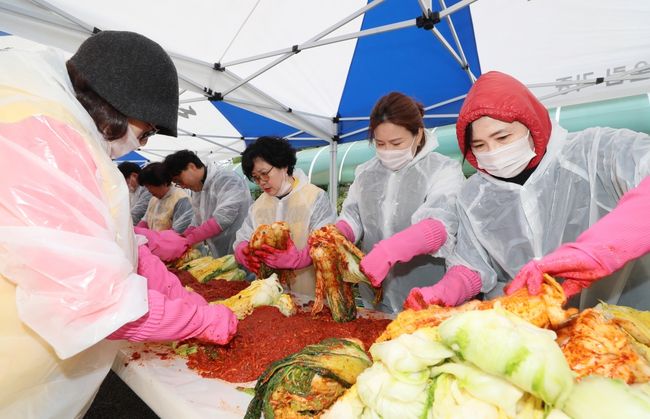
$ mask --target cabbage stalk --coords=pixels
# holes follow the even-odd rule
[[[518,409],[518,403],[525,393],[522,390],[503,379],[493,375],[484,372],[468,364],[454,363],[446,363],[438,367],[432,368],[432,375],[436,376],[442,373],[446,373],[455,376],[459,386],[477,399],[498,407],[502,410],[510,417],[516,417]]]
[[[562,410],[570,417],[574,419],[591,419],[632,418],[638,419],[645,418],[650,418],[650,396],[642,390],[628,385],[621,380],[597,376],[590,376],[584,378],[575,386]]]
[[[503,310],[494,310],[472,311],[457,314],[440,324],[439,331],[442,341],[468,361],[484,371],[501,377],[544,401],[551,406],[557,406],[561,408],[574,384],[574,376],[555,340],[556,334],[549,330],[541,329]]]

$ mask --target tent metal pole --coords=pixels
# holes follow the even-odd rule
[[[446,19],[451,31],[451,33],[457,48],[465,70],[473,84],[477,79],[469,69],[469,65],[461,43],[454,25],[450,15],[445,16],[445,20]],[[447,8],[446,4],[444,0],[439,0],[440,5],[443,10]]]
[[[286,139],[290,139],[295,136],[298,135],[302,134],[305,132],[303,131],[297,131],[284,137]]]
[[[424,108],[425,112],[426,111],[452,103],[457,101],[462,100],[468,95],[466,94],[465,94],[437,103]]]
[[[37,4],[37,5],[58,15],[71,22],[81,28],[89,34],[87,35],[92,35],[95,28],[94,26],[88,24],[64,11],[48,2],[43,0],[31,0],[31,2]]]
[[[316,41],[336,30],[373,8],[384,2],[386,0],[374,0],[352,14],[334,24],[308,40],[307,42],[311,42]],[[251,57],[235,60],[221,64],[224,67],[230,67],[236,65],[267,58],[285,53],[289,56],[294,55],[293,45],[292,47],[256,55]]]
[[[604,83],[610,81],[619,81],[624,80],[631,75],[634,75],[650,68],[650,65],[646,65],[646,66],[638,68],[633,69],[610,77],[605,77],[589,80],[584,80],[578,85],[574,87],[566,89],[539,97],[538,96],[538,100],[542,101],[550,98],[562,95],[574,91]]]
[[[375,0],[375,1],[358,10],[354,13],[336,23],[308,40],[307,42],[310,42],[318,40],[341,27],[367,11],[375,7],[385,0]],[[255,72],[244,79],[238,84],[223,92],[222,95],[225,96],[243,85],[289,58],[297,53],[292,50],[292,51],[278,58]]]
[[[369,128],[367,127],[366,127],[341,135],[340,137],[341,139],[346,138],[351,136],[368,130]]]
[[[187,99],[183,100],[179,100],[179,104],[183,104],[199,102],[206,101],[209,99],[206,97],[199,97],[201,98]]]
[[[341,121],[360,121],[369,120],[369,117],[342,117],[338,119]]]
[[[329,187],[328,189],[330,200],[334,208],[336,209],[337,200],[338,196],[338,189],[337,166],[337,157],[338,145],[337,141],[331,141],[330,147],[329,182]]]
[[[177,130],[184,133],[183,134],[183,135],[188,136],[195,137],[200,139],[204,141],[217,146],[220,148],[224,148],[237,153],[239,154],[241,150],[238,150],[226,145],[218,143],[202,136],[200,135],[195,134],[185,130],[179,129]]]
[[[227,103],[239,104],[253,107],[258,108],[267,109],[275,111],[288,113],[290,110],[290,108],[283,108],[275,106],[256,103],[240,99],[236,99],[228,98],[223,101]]]
[[[424,115],[423,118],[426,119],[434,119],[453,118],[457,118],[459,114],[438,114],[434,115]]]
[[[86,30],[82,30],[78,25],[74,25],[67,22],[55,20],[52,15],[45,11],[41,12],[37,15],[32,12],[16,6],[14,5],[4,4],[0,3],[0,10],[5,10],[12,14],[34,19],[59,28],[70,30],[88,37],[92,32],[88,33]]]

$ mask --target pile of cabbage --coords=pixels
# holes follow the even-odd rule
[[[358,376],[357,381],[321,418],[329,418],[567,418],[602,418],[625,417],[635,418],[650,417],[650,396],[646,386],[630,386],[620,380],[591,376],[577,382],[555,340],[556,336],[553,331],[539,328],[502,309],[463,312],[455,315],[434,328],[420,329],[411,334],[404,334],[392,340],[374,344],[369,350],[375,363]]]

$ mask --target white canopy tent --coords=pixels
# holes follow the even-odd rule
[[[214,109],[224,104],[241,108],[293,127],[292,139],[298,147],[314,140],[330,145],[330,195],[336,197],[336,143],[365,138],[369,109],[382,92],[401,90],[423,101],[427,108],[426,122],[430,126],[453,123],[468,87],[483,71],[500,70],[511,74],[528,84],[549,108],[647,92],[650,87],[650,3],[642,0],[607,1],[603,0],[470,0],[434,2],[427,0],[285,0],[281,2],[267,0],[211,1],[189,0],[182,3],[142,0],[138,2],[89,0],[0,0],[0,30],[73,52],[82,41],[98,29],[135,30],[157,41],[169,52],[177,66],[182,87],[180,121],[182,141],[155,137],[141,152],[158,159],[172,150],[185,148],[221,152],[224,156],[237,154],[243,147],[242,139],[252,138],[250,126],[234,124]],[[207,115],[219,122],[206,131],[205,125],[192,125],[191,113]]]

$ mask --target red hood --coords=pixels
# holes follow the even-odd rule
[[[481,75],[470,90],[463,104],[456,124],[457,138],[461,152],[465,153],[465,134],[467,126],[472,122],[482,117],[486,116],[506,122],[518,121],[523,124],[529,129],[537,155],[532,159],[527,168],[536,166],[543,157],[551,134],[552,126],[548,112],[542,103],[522,83],[510,76],[499,72],[494,71]],[[467,161],[474,167],[478,169],[475,157],[470,148],[466,156]]]

